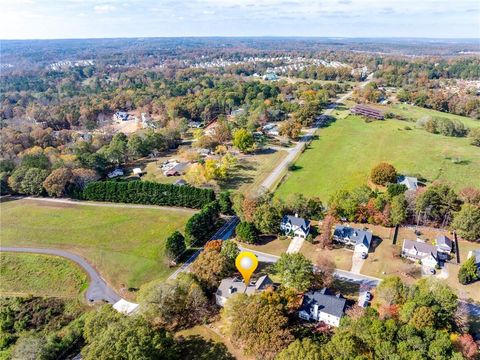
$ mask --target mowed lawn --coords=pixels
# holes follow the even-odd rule
[[[429,181],[440,180],[448,182],[458,190],[465,186],[480,186],[480,148],[470,145],[468,138],[453,138],[429,133],[422,129],[414,129],[414,123],[392,119],[367,123],[360,117],[351,115],[343,119],[339,119],[328,127],[317,131],[319,136],[300,157],[296,163],[296,169],[288,173],[287,177],[277,190],[278,196],[283,197],[291,193],[302,193],[308,196],[318,196],[325,201],[337,190],[348,189],[367,183],[371,169],[380,162],[385,161],[393,164],[401,174],[419,174]],[[456,163],[451,159],[460,159],[462,163]],[[405,126],[410,126],[413,130],[405,130]]]
[[[166,239],[175,229],[182,229],[188,219],[195,211],[170,209],[172,210],[88,206],[52,203],[30,200],[17,200],[0,204],[1,220],[1,246],[46,247],[64,249],[80,254],[96,267],[104,278],[118,289],[125,287],[138,287],[148,281],[158,278],[165,278],[170,272],[164,257],[164,244]]]
[[[74,263],[66,259],[60,257],[45,255],[13,253],[0,252],[0,296],[11,295],[29,296],[27,295],[69,298],[75,298],[79,296],[81,292],[87,288],[88,284],[88,275]]]

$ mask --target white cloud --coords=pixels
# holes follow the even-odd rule
[[[105,14],[110,13],[116,10],[116,7],[112,5],[106,4],[102,4],[104,5],[98,5],[94,6],[94,12],[98,14]]]

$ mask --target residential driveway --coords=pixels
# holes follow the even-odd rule
[[[365,261],[365,260],[361,258],[361,253],[357,252],[354,252],[352,256],[352,263],[351,272],[355,274],[360,274],[361,269]]]
[[[304,238],[300,237],[293,237],[286,252],[290,254],[299,252],[303,244],[304,240]]]
[[[58,256],[66,258],[76,263],[86,271],[90,279],[90,283],[85,295],[89,302],[105,301],[109,303],[113,304],[120,300],[121,298],[106,282],[96,270],[85,259],[78,255],[62,250],[55,249],[35,248],[7,247],[0,247],[0,251],[39,254],[44,254]]]
[[[448,263],[444,263],[444,264],[439,273],[437,276],[437,278],[442,279],[447,279],[449,276],[449,268],[447,268],[451,265]]]

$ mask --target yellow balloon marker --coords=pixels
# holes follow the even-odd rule
[[[258,260],[255,254],[246,251],[242,251],[237,257],[235,263],[238,270],[243,277],[245,284],[248,286],[251,277],[253,273],[256,269],[258,265]]]

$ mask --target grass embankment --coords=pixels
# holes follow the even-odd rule
[[[101,207],[44,202],[31,200],[17,200],[0,204],[2,236],[2,246],[13,246],[59,248],[80,254],[96,267],[104,278],[116,288],[129,287],[138,287],[151,279],[165,278],[171,273],[164,256],[164,244],[167,237],[176,229],[182,229],[194,211],[111,207]]]
[[[456,138],[433,134],[421,129],[415,129],[413,123],[399,120],[389,120],[366,123],[363,118],[356,116],[348,116],[335,122],[326,128],[320,129],[318,139],[314,140],[295,164],[297,169],[289,172],[276,193],[282,198],[291,193],[302,193],[308,196],[318,196],[325,201],[337,190],[348,189],[367,183],[371,169],[380,162],[385,161],[394,165],[401,174],[419,174],[429,181],[440,180],[448,182],[457,190],[467,186],[477,186],[480,178],[480,148],[469,145],[469,138]],[[405,130],[407,125],[413,130]]]
[[[77,265],[70,261],[59,257],[46,255],[11,253],[2,252],[0,255],[0,295],[5,296],[25,296],[29,295],[38,296],[68,298],[76,298],[88,287],[88,277]]]

